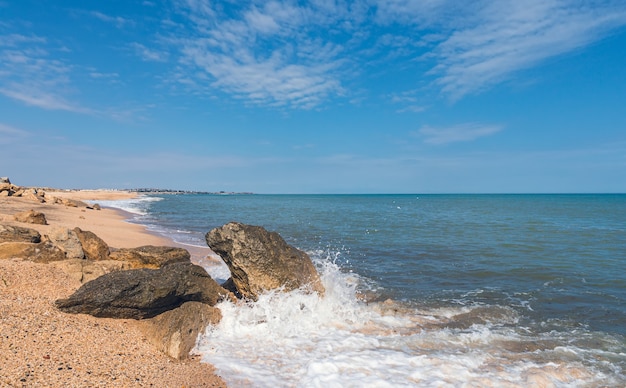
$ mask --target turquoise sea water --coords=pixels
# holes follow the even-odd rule
[[[308,252],[324,275],[325,286],[333,291],[322,301],[300,300],[306,295],[268,296],[267,305],[252,306],[250,311],[223,306],[225,326],[210,330],[199,349],[224,375],[234,376],[229,382],[234,386],[246,382],[258,386],[448,386],[626,386],[626,195],[188,195],[152,196],[122,205],[138,213],[135,220],[183,243],[205,246],[204,233],[231,220],[257,225],[279,232],[289,243]],[[298,298],[300,305],[312,306],[308,315],[275,309],[277,304],[295,303],[287,298]],[[257,351],[263,347],[277,347],[277,353]],[[267,336],[279,336],[269,344],[264,342]],[[245,348],[239,357],[231,354],[241,347]],[[367,295],[370,303],[362,302],[358,295]],[[254,347],[246,352],[244,343]],[[273,326],[270,317],[280,320]]]

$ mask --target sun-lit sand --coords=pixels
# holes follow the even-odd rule
[[[136,321],[96,318],[86,315],[63,314],[54,307],[54,300],[69,296],[81,285],[54,265],[35,263],[17,258],[0,261],[0,386],[25,386],[123,387],[138,386],[171,387],[200,387],[225,386],[224,382],[213,373],[214,368],[195,359],[176,361],[161,353],[150,344],[140,331]],[[37,229],[43,236],[53,227],[79,228],[93,232],[114,248],[135,247],[145,245],[162,245],[175,246],[174,242],[164,237],[148,233],[143,226],[126,222],[123,212],[111,209],[94,210],[49,203],[40,203],[28,198],[0,197],[0,224],[16,225]],[[138,194],[121,191],[47,191],[46,198],[54,196],[85,201],[93,201],[132,198]],[[22,224],[13,220],[13,214],[30,209],[44,213],[49,225]],[[207,248],[194,249],[192,253],[195,259],[200,259],[212,252]]]

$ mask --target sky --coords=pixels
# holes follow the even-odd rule
[[[622,0],[420,0],[312,0],[308,1],[118,0],[97,1],[43,0],[0,0],[0,174],[18,185],[72,188],[153,188],[210,191],[249,191],[257,193],[549,193],[626,192],[626,2]]]

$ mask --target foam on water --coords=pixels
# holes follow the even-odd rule
[[[125,211],[134,215],[143,216],[147,215],[149,212],[149,207],[152,202],[160,201],[164,198],[156,197],[139,196],[139,197],[131,199],[117,200],[111,200],[91,201],[96,202],[102,206],[107,207],[116,208]]]
[[[470,306],[441,308],[425,311],[391,301],[367,303],[358,298],[361,279],[354,274],[344,272],[330,260],[317,261],[326,292],[323,297],[301,291],[287,292],[273,291],[261,295],[258,301],[234,304],[226,301],[218,305],[223,315],[221,322],[200,337],[196,350],[205,362],[211,363],[230,386],[281,387],[332,387],[467,386],[493,387],[623,385],[626,381],[623,371],[614,369],[626,362],[623,346],[617,343],[614,349],[603,339],[587,333],[553,333],[533,334],[519,325],[519,316],[510,308],[494,306]],[[606,342],[601,346],[577,346],[589,335],[593,341]]]

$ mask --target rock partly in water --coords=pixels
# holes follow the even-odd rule
[[[18,242],[37,243],[41,242],[41,236],[39,232],[33,229],[15,226],[7,225],[0,224],[0,243],[7,242]]]
[[[179,360],[188,358],[190,352],[195,346],[197,341],[198,335],[204,332],[208,325],[216,325],[221,319],[221,312],[218,308],[210,306],[206,304],[197,302],[186,302],[179,307],[156,316],[142,321],[140,327],[142,331],[149,341],[158,349],[173,358]]]
[[[14,216],[14,220],[20,222],[26,223],[43,225],[47,225],[47,221],[44,213],[34,211],[32,208],[31,210],[23,212],[17,213]]]
[[[133,268],[159,268],[168,264],[180,262],[190,262],[191,255],[186,249],[166,246],[153,246],[149,245],[135,248],[124,248],[116,250],[110,253],[109,259],[123,261],[130,263]]]
[[[83,259],[85,256],[79,237],[75,231],[61,227],[55,227],[47,235],[51,242],[65,252],[67,259]]]
[[[88,231],[84,231],[77,227],[72,230],[77,236],[80,242],[82,249],[84,253],[85,259],[97,261],[100,260],[109,260],[110,249],[108,245],[99,237],[95,233]]]
[[[202,267],[189,263],[174,263],[158,269],[137,269],[108,273],[82,285],[70,298],[57,300],[56,305],[60,310],[70,313],[84,313],[99,317],[140,319],[153,317],[164,312],[175,308],[188,301],[197,301],[213,306],[219,301],[228,296],[229,292],[218,285],[207,273]]]
[[[276,232],[269,232],[262,227],[232,222],[212,230],[205,235],[208,246],[221,257],[230,269],[232,280],[239,294],[245,298],[256,300],[262,291],[282,288],[286,291],[303,288],[323,294],[324,288],[317,272],[309,256],[304,252],[286,243],[282,237]]]

